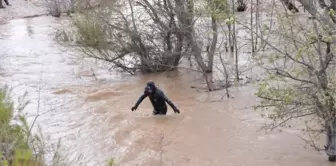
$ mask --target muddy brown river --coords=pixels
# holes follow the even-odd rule
[[[64,155],[75,165],[95,166],[100,165],[106,165],[107,160],[113,158],[121,165],[126,166],[144,165],[151,166],[169,165],[180,166],[328,166],[335,165],[328,162],[325,153],[320,153],[305,147],[303,142],[298,136],[299,132],[293,129],[280,132],[266,133],[258,130],[264,121],[251,107],[258,100],[254,96],[255,89],[252,85],[230,88],[234,99],[221,98],[225,93],[221,91],[209,94],[190,88],[190,84],[203,81],[197,74],[186,71],[172,72],[161,74],[131,76],[115,72],[108,72],[108,64],[97,65],[95,61],[76,59],[76,51],[58,45],[53,39],[53,28],[62,24],[64,20],[46,17],[13,20],[0,25],[0,36],[1,74],[0,81],[13,87],[14,99],[27,91],[31,103],[25,110],[28,115],[28,119],[31,123],[35,116],[39,115],[37,123],[50,138],[49,143],[55,143],[61,138]],[[182,114],[174,114],[170,107],[167,116],[151,116],[152,108],[147,98],[134,113],[130,109],[144,90],[144,84],[149,80],[154,80],[157,84],[177,106]]]

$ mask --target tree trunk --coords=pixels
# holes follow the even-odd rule
[[[236,79],[238,83],[239,81],[239,72],[238,57],[238,50],[237,45],[236,32],[235,23],[234,21],[232,25],[233,25],[232,35],[233,41],[233,42],[235,50],[235,61],[236,75]],[[235,7],[234,3],[234,0],[232,0],[232,10],[233,12]],[[234,11],[233,14],[234,16]]]
[[[326,144],[326,152],[329,157],[329,159],[331,162],[330,158],[333,156],[335,156],[336,142],[336,121],[327,121],[326,124],[326,131],[327,135]]]
[[[175,53],[177,53],[179,54],[175,56],[174,65],[174,66],[178,66],[180,60],[182,56],[183,43],[184,37],[181,33],[180,33],[177,34],[177,39],[176,44]]]
[[[202,55],[202,51],[196,40],[194,36],[193,16],[194,8],[193,0],[188,0],[187,2],[183,0],[175,0],[176,6],[177,13],[177,17],[181,26],[180,29],[188,42],[188,44],[187,45],[191,47],[191,52],[194,54],[196,62],[201,69],[201,71],[204,77],[209,90],[210,92],[213,88],[211,81],[211,80],[208,79],[212,77],[210,77],[206,74],[208,69],[208,68],[203,60]]]
[[[180,22],[181,26],[180,28],[183,32],[186,37],[189,46],[191,46],[191,50],[195,57],[196,61],[203,72],[206,72],[208,68],[207,67],[203,60],[202,55],[201,49],[198,44],[193,35],[194,35],[193,18],[193,13],[189,13],[192,12],[193,12],[193,0],[188,0],[186,5],[184,0],[175,0],[176,4],[176,10],[180,12],[177,12],[178,18]]]
[[[258,33],[259,29],[258,31],[259,19],[259,0],[256,0],[256,5],[255,20],[255,30],[256,34],[255,37],[255,41],[254,45],[255,45],[254,51],[256,51],[258,47],[258,41],[259,31]]]
[[[254,42],[253,27],[253,12],[252,8],[253,4],[253,0],[251,0],[251,7],[250,16],[251,18],[250,19],[251,33],[251,41],[252,53],[256,52],[255,51],[255,49],[253,48],[255,48],[254,44],[255,46]]]
[[[304,7],[313,17],[318,18],[318,20],[322,23],[328,26],[330,27],[328,28],[331,28],[332,33],[336,33],[335,30],[335,24],[330,20],[330,16],[322,15],[321,15],[318,17],[316,16],[320,14],[319,13],[317,9],[313,6],[306,0],[296,0],[301,3]],[[336,0],[333,0],[334,4],[335,3],[334,1]]]
[[[209,61],[208,62],[208,68],[207,72],[209,73],[213,71],[213,65],[214,57],[216,49],[217,41],[218,37],[218,33],[217,24],[215,16],[212,16],[211,19],[212,23],[212,27],[213,35],[212,42],[209,53],[208,54]]]
[[[208,68],[204,62],[203,57],[202,59],[201,49],[197,43],[194,39],[192,35],[187,35],[190,37],[187,37],[190,42],[192,42],[191,45],[192,48],[191,48],[196,60],[196,61],[200,68],[201,68],[202,72],[207,73],[208,69]]]

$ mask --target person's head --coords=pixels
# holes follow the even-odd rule
[[[147,81],[147,84],[145,88],[145,92],[147,95],[151,95],[152,94],[156,91],[156,87],[153,81],[149,81],[148,83]]]

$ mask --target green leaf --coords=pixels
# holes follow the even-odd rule
[[[2,161],[4,166],[8,166],[8,161],[5,159],[6,160]]]
[[[275,62],[275,58],[271,55],[269,56],[268,57],[268,62],[270,63],[274,63]]]
[[[299,49],[297,52],[296,56],[296,60],[297,60],[302,57],[302,54],[303,50],[304,49],[300,48]]]
[[[31,158],[32,154],[31,150],[25,149],[17,149],[15,152],[14,158],[15,158],[14,160],[16,164],[20,161],[24,161],[22,162],[26,164],[23,165],[27,165]]]
[[[332,16],[335,15],[335,10],[334,9],[330,9],[328,13],[328,14]]]

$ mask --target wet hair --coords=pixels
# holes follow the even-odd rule
[[[156,86],[154,82],[152,81],[148,81],[147,83],[147,87],[148,85],[152,90],[156,90]]]
[[[152,81],[148,81],[145,88],[145,93],[150,94],[156,91],[156,87],[154,82]]]

